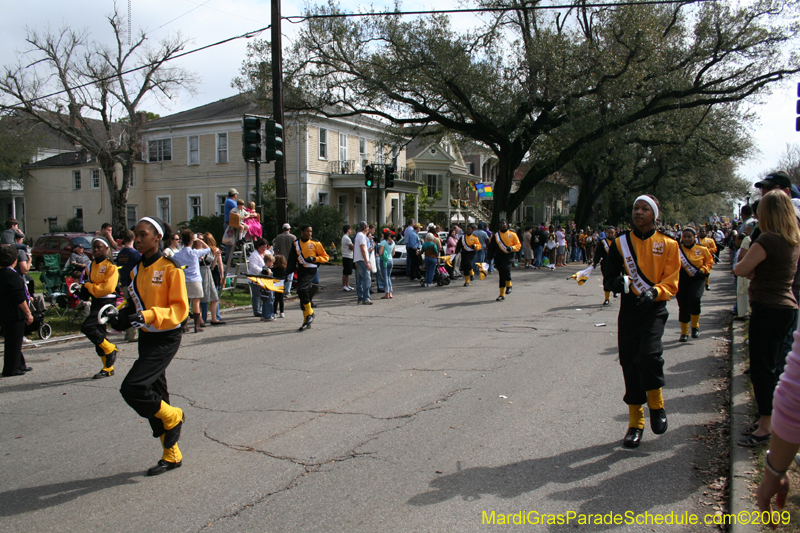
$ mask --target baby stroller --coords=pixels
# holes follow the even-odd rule
[[[32,315],[33,315],[33,322],[29,325],[25,325],[25,336],[37,332],[41,340],[45,340],[50,338],[52,334],[52,327],[47,323],[45,321],[46,310],[38,309],[33,305],[33,301],[29,300],[28,305]]]
[[[439,286],[448,285],[450,284],[451,279],[446,267],[445,262],[445,257],[439,257],[434,272],[433,283]],[[424,278],[420,281],[420,285],[424,287],[425,285],[425,280]]]

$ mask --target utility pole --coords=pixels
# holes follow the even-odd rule
[[[280,0],[271,0],[271,50],[272,62],[273,118],[275,122],[283,126],[284,122],[282,78],[282,46],[281,23],[281,13]],[[281,227],[288,222],[288,190],[284,157],[274,160],[276,191],[277,234],[281,232]],[[301,142],[298,136],[297,142]]]

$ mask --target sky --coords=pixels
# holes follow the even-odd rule
[[[141,28],[155,41],[178,32],[192,41],[188,48],[195,48],[270,25],[270,0],[130,0],[134,34]],[[18,62],[18,52],[26,50],[26,29],[56,31],[64,27],[89,30],[93,39],[110,42],[112,35],[105,17],[113,11],[114,2],[107,0],[87,0],[55,1],[27,0],[24,4],[17,1],[0,0],[0,65],[10,65]],[[795,131],[797,84],[800,78],[782,86],[775,87],[772,94],[752,108],[760,118],[750,125],[758,154],[740,165],[740,175],[754,183],[775,167],[787,144],[800,144],[800,133]],[[152,101],[144,103],[143,109],[165,116],[234,95],[230,82],[237,74],[245,55],[247,39],[241,39],[175,60],[180,66],[197,74],[201,78],[195,94],[182,93],[173,101],[164,103]],[[458,0],[413,0],[402,2],[403,10],[458,8]],[[300,14],[303,3],[283,1],[281,14],[288,16]],[[289,46],[299,27],[283,21],[284,47]],[[457,15],[453,25],[462,26],[477,22],[476,15]],[[353,0],[346,0],[340,4],[349,11],[356,11],[362,5]],[[373,4],[376,9],[395,6],[391,0],[376,0]],[[128,2],[120,0],[117,7],[127,16]],[[269,39],[269,29],[260,36]]]

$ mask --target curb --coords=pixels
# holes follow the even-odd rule
[[[749,484],[752,479],[753,459],[749,449],[738,446],[736,442],[742,429],[746,428],[750,420],[750,401],[746,385],[748,377],[741,372],[747,367],[747,361],[744,356],[743,352],[745,345],[743,341],[743,324],[734,321],[731,328],[731,374],[730,379],[731,395],[730,418],[730,456],[731,462],[729,487],[730,495],[730,515],[737,516],[741,513],[750,513],[756,509],[750,498],[750,491]],[[729,530],[732,533],[758,533],[759,529],[751,524],[744,524],[732,523]]]

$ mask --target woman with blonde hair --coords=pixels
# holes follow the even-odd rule
[[[734,268],[734,274],[751,279],[749,291],[751,310],[749,330],[750,374],[760,418],[745,431],[746,437],[737,441],[740,446],[751,447],[768,442],[771,436],[771,421],[773,405],[773,395],[783,363],[782,346],[788,332],[797,326],[798,316],[798,304],[792,292],[792,285],[800,257],[800,230],[793,206],[788,196],[782,190],[773,190],[763,195],[758,207],[759,226],[762,232],[751,246],[744,258]]]
[[[210,249],[212,251],[200,259],[200,269],[203,287],[203,296],[200,301],[201,307],[201,314],[204,325],[208,323],[207,321],[208,309],[211,309],[210,325],[221,325],[226,323],[220,319],[218,308],[219,304],[218,288],[220,283],[223,266],[221,258],[221,250],[217,247],[216,242],[213,236],[209,231],[202,235],[203,240]]]

